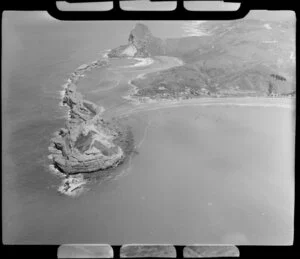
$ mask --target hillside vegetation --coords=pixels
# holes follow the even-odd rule
[[[139,23],[135,27],[130,33],[128,43],[111,51],[110,57],[126,57],[126,48],[136,49],[130,52],[132,56],[146,57],[162,55],[179,57],[186,63],[182,66],[176,67],[166,70],[149,74],[143,78],[137,79],[132,82],[139,89],[135,96],[143,97],[160,98],[180,97],[188,98],[194,96],[229,96],[294,95],[296,86],[295,79],[295,21],[269,22],[258,20],[245,19],[233,21],[212,21],[201,24],[201,28],[207,36],[197,36],[174,39],[161,39],[153,36],[148,27]]]

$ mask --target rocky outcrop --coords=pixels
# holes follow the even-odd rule
[[[128,44],[118,47],[112,50],[108,53],[108,57],[112,58],[113,57],[146,57],[158,55],[163,55],[165,51],[165,45],[163,40],[157,37],[154,37],[149,29],[145,24],[137,23],[133,30],[129,33]]]
[[[65,86],[64,95],[61,102],[69,109],[66,127],[59,130],[52,139],[49,150],[52,154],[52,159],[55,167],[61,171],[67,174],[87,173],[110,168],[115,167],[124,160],[125,154],[120,146],[116,144],[123,135],[122,130],[113,123],[104,121],[102,117],[103,108],[95,104],[84,99],[82,95],[77,90],[76,83],[83,74],[86,71],[96,67],[109,65],[106,61],[97,61],[88,65],[80,66],[72,75]]]

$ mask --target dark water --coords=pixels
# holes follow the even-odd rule
[[[36,24],[17,22],[16,16],[8,15],[4,21],[3,64],[3,189],[3,242],[20,244],[103,243],[119,244],[126,243],[210,243],[279,244],[291,242],[293,231],[293,195],[294,187],[293,164],[293,118],[290,110],[277,108],[250,107],[246,108],[226,107],[184,107],[142,112],[130,116],[125,120],[132,128],[136,142],[138,153],[105,180],[95,182],[91,190],[76,198],[61,195],[56,191],[61,180],[49,171],[48,147],[51,134],[64,124],[65,111],[59,106],[61,86],[76,67],[100,57],[101,51],[124,43],[135,22],[121,23],[61,23],[45,22]],[[113,90],[98,91],[100,86],[93,89],[93,82],[98,82],[97,75],[91,73],[79,87],[89,100],[97,102],[107,108],[120,104],[121,97],[128,89],[127,83],[130,73],[122,77],[120,87]],[[160,30],[153,25],[153,29],[162,34],[169,29],[170,24]],[[104,77],[110,81],[112,70]],[[125,102],[124,107],[130,105]]]

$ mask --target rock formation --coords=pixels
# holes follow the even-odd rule
[[[145,24],[137,23],[133,30],[130,32],[127,45],[122,45],[119,47],[112,50],[108,53],[108,57],[112,58],[113,57],[148,57],[152,55],[163,55],[164,51],[164,41],[158,37],[154,37],[149,29]]]
[[[83,99],[83,96],[77,91],[76,83],[85,71],[89,70],[95,67],[104,66],[108,65],[106,61],[93,62],[89,65],[79,67],[72,76],[65,88],[64,95],[62,103],[69,108],[69,116],[66,123],[66,127],[59,130],[51,141],[49,150],[52,154],[52,159],[55,167],[61,171],[67,174],[87,173],[114,167],[123,161],[125,155],[122,148],[118,145],[120,138],[124,137],[124,132],[113,123],[104,121],[101,115],[104,110],[93,103]]]

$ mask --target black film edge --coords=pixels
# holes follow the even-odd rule
[[[56,1],[51,1],[47,9],[48,13],[55,18],[61,20],[231,20],[244,18],[250,10],[249,6],[243,2],[238,10],[234,11],[189,11],[183,8],[183,1],[178,1],[176,10],[170,11],[125,11],[121,9],[119,4],[119,0],[114,0],[114,8],[108,11],[60,11],[56,5]]]

